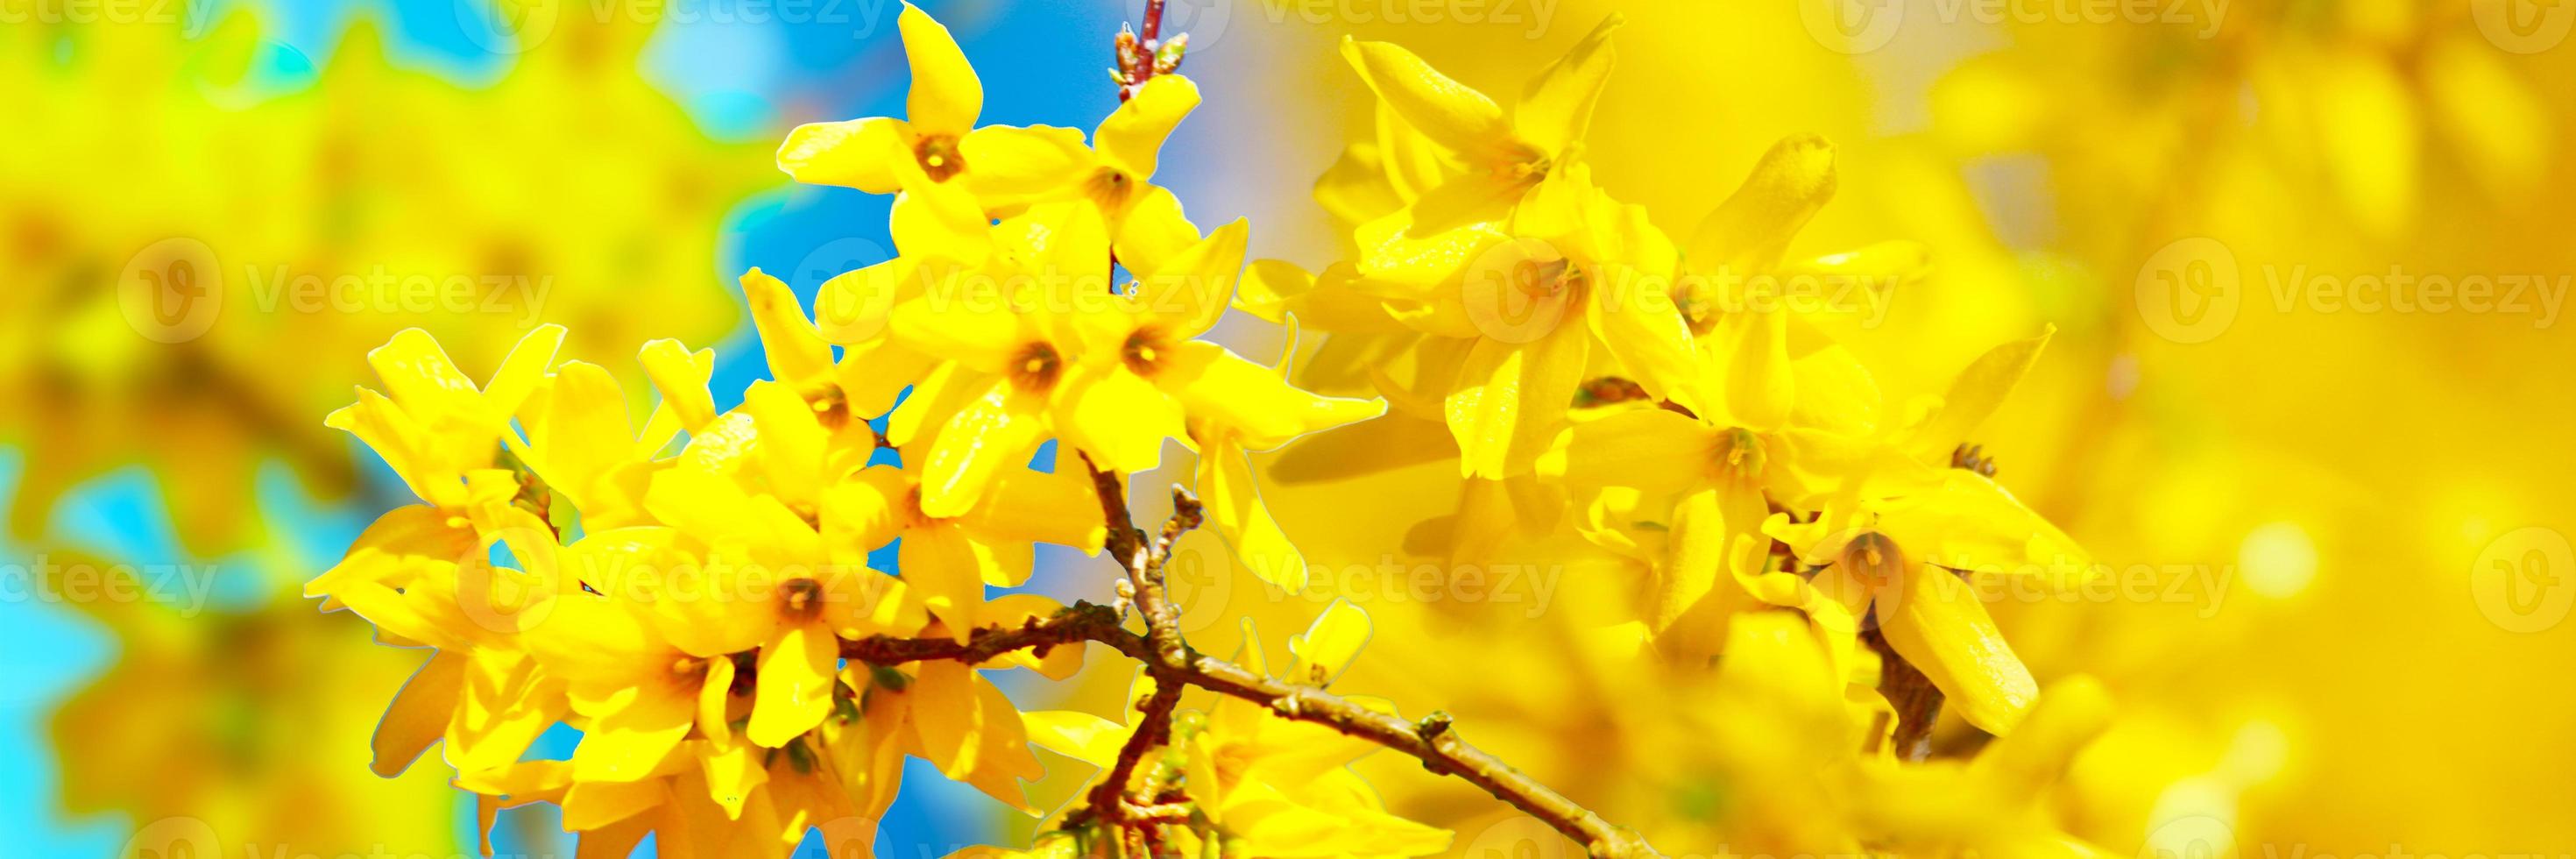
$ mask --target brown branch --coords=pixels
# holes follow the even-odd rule
[[[840,655],[844,658],[885,666],[932,660],[954,660],[976,665],[1020,649],[1034,649],[1041,657],[1053,646],[1100,640],[1106,633],[1121,632],[1118,613],[1114,609],[1087,602],[1078,602],[1045,619],[1029,618],[1020,627],[986,627],[975,630],[965,644],[944,636],[913,638],[883,635],[840,642]]]
[[[1173,490],[1174,513],[1151,545],[1146,545],[1143,532],[1135,527],[1128,509],[1124,475],[1098,468],[1085,454],[1084,461],[1090,471],[1109,531],[1104,546],[1125,566],[1134,599],[1154,647],[1154,657],[1145,660],[1150,668],[1169,669],[1180,667],[1185,660],[1185,648],[1178,629],[1179,610],[1171,604],[1163,578],[1163,567],[1177,538],[1203,522],[1203,507],[1187,490],[1177,486]]]
[[[1289,684],[1212,657],[1187,651],[1182,667],[1158,672],[1157,699],[1189,685],[1263,705],[1281,717],[1326,726],[1421,760],[1431,772],[1457,776],[1548,824],[1600,856],[1660,856],[1641,837],[1605,819],[1461,739],[1446,713],[1434,712],[1418,722],[1367,708],[1316,687]],[[903,638],[880,636],[842,643],[842,655],[881,665],[928,659],[965,659],[980,662],[1019,647],[1043,647],[1080,641],[1097,641],[1152,667],[1160,657],[1146,637],[1118,626],[1112,609],[1082,601],[1043,621],[1033,619],[1020,626],[977,629],[962,646],[949,637]],[[1124,813],[1124,806],[1095,806],[1095,814]],[[1127,749],[1122,749],[1121,762],[1132,770]],[[1139,756],[1147,749],[1132,744]]]
[[[1874,620],[1863,631],[1862,639],[1881,659],[1880,688],[1898,717],[1891,739],[1893,751],[1899,759],[1921,763],[1931,755],[1931,732],[1944,699],[1943,693],[1922,671],[1905,660],[1886,639]]]
[[[1089,469],[1110,535],[1107,546],[1127,570],[1129,589],[1145,625],[1150,657],[1143,659],[1157,689],[1139,708],[1138,722],[1103,782],[1094,789],[1088,802],[1094,814],[1112,826],[1135,826],[1150,852],[1162,841],[1157,823],[1135,810],[1153,803],[1155,790],[1150,784],[1132,802],[1126,791],[1137,767],[1149,751],[1169,744],[1171,714],[1177,706],[1186,680],[1178,674],[1188,663],[1188,654],[1178,629],[1179,615],[1169,598],[1162,573],[1177,539],[1203,522],[1202,507],[1183,487],[1173,487],[1173,513],[1150,546],[1144,544],[1143,532],[1135,527],[1126,499],[1124,475],[1102,470],[1085,455],[1084,462]]]
[[[1145,810],[1156,790],[1151,784],[1137,793],[1145,800],[1141,802],[1130,800],[1127,791],[1135,772],[1147,753],[1168,744],[1170,736],[1170,720],[1185,687],[1181,682],[1163,683],[1158,672],[1156,689],[1141,706],[1135,730],[1121,748],[1104,780],[1091,791],[1088,801],[1095,814],[1111,824],[1153,826],[1153,816]],[[1148,840],[1154,840],[1153,833],[1147,832]]]
[[[1191,664],[1180,676],[1190,685],[1264,705],[1284,718],[1322,725],[1419,759],[1431,772],[1457,776],[1544,822],[1599,856],[1660,856],[1640,836],[1605,819],[1461,739],[1447,714],[1436,712],[1417,722],[1362,706],[1318,688],[1287,684],[1219,659],[1193,653]],[[1146,643],[1130,634],[1104,642],[1139,660],[1148,659]]]
[[[1448,714],[1435,711],[1418,722],[1367,708],[1316,687],[1290,684],[1190,650],[1181,638],[1161,573],[1175,541],[1202,521],[1202,510],[1190,493],[1175,487],[1175,511],[1150,546],[1127,510],[1123,475],[1090,467],[1109,530],[1105,546],[1125,566],[1146,631],[1141,634],[1124,629],[1116,610],[1081,601],[1044,620],[1032,618],[1016,628],[994,627],[975,630],[963,645],[950,638],[905,639],[882,636],[842,644],[843,656],[884,665],[927,659],[963,659],[982,662],[1019,647],[1045,647],[1085,640],[1101,642],[1144,664],[1158,686],[1141,708],[1140,720],[1104,782],[1090,793],[1088,815],[1111,825],[1140,827],[1147,842],[1155,839],[1152,829],[1170,816],[1150,789],[1142,797],[1126,797],[1128,783],[1148,751],[1169,742],[1170,718],[1183,688],[1193,686],[1259,704],[1284,718],[1318,724],[1416,758],[1431,772],[1459,777],[1586,846],[1592,855],[1608,857],[1661,856],[1639,834],[1614,824],[1460,738]]]

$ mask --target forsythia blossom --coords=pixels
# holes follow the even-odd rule
[[[1245,222],[1201,232],[1151,179],[1165,136],[1201,99],[1196,84],[1160,65],[1095,132],[977,125],[982,86],[943,26],[907,6],[900,27],[914,75],[906,115],[799,127],[777,156],[795,178],[892,194],[896,259],[826,281],[810,316],[785,284],[755,269],[741,280],[771,373],[723,412],[707,388],[713,354],[658,340],[639,355],[659,402],[639,424],[607,370],[553,357],[564,331],[541,327],[478,385],[421,332],[406,331],[369,356],[384,386],[329,419],[373,446],[422,501],[386,515],[307,591],[374,621],[385,641],[437,650],[391,707],[377,741],[380,770],[397,770],[433,741],[486,809],[555,801],[589,850],[622,853],[648,833],[671,855],[782,855],[819,826],[836,851],[869,843],[907,755],[1031,813],[1021,783],[1042,774],[1032,743],[1104,769],[1092,806],[1060,814],[1032,853],[1121,854],[1118,824],[1144,821],[1147,849],[1228,855],[1411,856],[1447,850],[1449,833],[1393,814],[1346,765],[1377,747],[1357,725],[1397,712],[1392,702],[1342,696],[1343,724],[1302,718],[1372,636],[1369,616],[1337,601],[1288,645],[1294,659],[1277,679],[1255,635],[1212,708],[1174,709],[1196,663],[1167,627],[1144,541],[1108,505],[1175,440],[1195,452],[1202,510],[1248,568],[1283,591],[1304,587],[1307,567],[1263,502],[1247,454],[1381,416],[1444,426],[1465,485],[1449,552],[1463,559],[1560,523],[1647,582],[1627,635],[1705,705],[1679,715],[1701,777],[1761,785],[1719,822],[1737,849],[2082,851],[2025,810],[2103,720],[2100,688],[2079,677],[2041,692],[1976,598],[1980,581],[2080,587],[2092,566],[2070,539],[2014,499],[1962,445],[2033,361],[2046,335],[1998,347],[1943,396],[1891,406],[1812,309],[1783,305],[1780,284],[1799,277],[1863,276],[1897,284],[1921,267],[1920,252],[1899,243],[1808,260],[1789,257],[1788,240],[1834,191],[1833,149],[1814,136],[1786,139],[1681,243],[1590,180],[1582,139],[1614,62],[1613,18],[1540,73],[1508,108],[1391,44],[1347,42],[1342,52],[1381,101],[1374,140],[1351,147],[1317,193],[1350,227],[1352,259],[1312,275],[1282,262],[1245,263]],[[984,674],[1018,667],[1061,679],[1079,668],[1081,645],[974,651],[985,638],[1073,613],[1037,596],[988,592],[1024,583],[1038,542],[1118,555],[1150,632],[1126,719],[1016,708]],[[1360,350],[1373,360],[1315,361],[1307,387],[1291,384],[1294,353],[1267,367],[1204,339],[1229,307],[1330,332],[1326,352]],[[1928,712],[1897,689],[1919,679],[1996,741],[1971,763],[1920,762]],[[584,732],[570,760],[520,760],[539,732],[560,721]],[[1444,715],[1415,728],[1416,755],[1450,754]],[[1241,691],[1253,682],[1287,684],[1265,707]],[[931,656],[862,658],[889,640]],[[1497,498],[1560,511],[1516,518]],[[896,571],[867,565],[894,544]]]

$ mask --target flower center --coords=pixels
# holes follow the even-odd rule
[[[1165,355],[1166,339],[1159,330],[1149,326],[1137,329],[1127,339],[1122,349],[1122,358],[1128,369],[1140,376],[1153,376],[1159,368],[1159,361]]]
[[[850,416],[846,393],[836,384],[826,382],[821,389],[807,397],[808,404],[816,413],[820,424],[829,430],[838,430],[847,425]]]
[[[1715,330],[1719,319],[1717,308],[1719,299],[1714,285],[1707,278],[1687,273],[1675,283],[1671,296],[1689,329],[1695,334],[1705,335]]]
[[[822,588],[819,582],[811,578],[798,578],[785,581],[781,586],[782,595],[781,610],[782,617],[792,621],[810,620],[819,615],[822,604]]]
[[[943,182],[965,170],[966,164],[958,150],[958,138],[950,135],[931,135],[922,137],[914,146],[914,154],[921,167],[932,180]]]
[[[1711,465],[1715,476],[1746,481],[1759,481],[1767,460],[1766,453],[1758,436],[1746,429],[1738,427],[1727,430],[1720,436]]]
[[[1515,267],[1511,281],[1513,286],[1532,299],[1547,301],[1558,300],[1570,294],[1584,283],[1584,271],[1562,255],[1552,258],[1535,258]]]
[[[1883,587],[1898,582],[1903,572],[1904,560],[1900,550],[1893,540],[1878,532],[1870,531],[1855,537],[1844,549],[1837,563],[1853,576],[1873,588]]]
[[[1136,184],[1128,174],[1115,168],[1103,167],[1094,173],[1085,183],[1085,190],[1088,196],[1103,207],[1114,208],[1124,203]]]
[[[683,655],[675,658],[669,669],[671,679],[674,684],[683,688],[693,687],[702,684],[708,670],[708,661]]]
[[[1061,358],[1052,345],[1041,340],[1024,345],[1013,357],[1006,370],[1013,383],[1025,393],[1042,394],[1050,392],[1061,372]]]

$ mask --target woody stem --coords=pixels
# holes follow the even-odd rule
[[[1130,815],[1155,798],[1132,804],[1121,795],[1146,752],[1169,741],[1169,716],[1185,686],[1260,704],[1283,718],[1321,725],[1416,758],[1432,773],[1456,776],[1545,823],[1600,857],[1652,857],[1661,855],[1637,833],[1619,826],[1463,740],[1449,715],[1436,711],[1418,721],[1364,707],[1319,688],[1286,683],[1192,650],[1179,635],[1177,613],[1164,586],[1163,566],[1177,537],[1201,523],[1200,505],[1185,491],[1175,490],[1175,513],[1150,545],[1127,511],[1123,476],[1091,468],[1109,528],[1106,548],[1125,565],[1146,630],[1142,635],[1125,629],[1118,610],[1081,601],[1046,619],[1030,619],[1019,626],[976,629],[963,645],[947,637],[921,639],[880,636],[841,643],[843,657],[884,665],[928,659],[961,659],[975,664],[1019,648],[1045,648],[1086,641],[1101,642],[1144,664],[1158,683],[1135,733],[1123,747],[1106,782],[1091,795],[1091,812],[1112,823],[1152,822],[1152,815]]]

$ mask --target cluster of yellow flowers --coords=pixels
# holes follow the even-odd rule
[[[1701,693],[1675,696],[1683,732],[1639,744],[1668,749],[1693,735],[1721,737],[1707,764],[1739,785],[1815,785],[1724,814],[1710,831],[1745,853],[1876,847],[2007,849],[2073,843],[2016,813],[2108,719],[2098,685],[2077,678],[2051,694],[2050,718],[2033,715],[2040,689],[1985,611],[1994,593],[2051,594],[2082,587],[2099,571],[2081,548],[2005,490],[1969,438],[2035,361],[2049,333],[1997,346],[1970,364],[1943,395],[1887,404],[1867,368],[1833,338],[1839,320],[1867,308],[1829,297],[1851,283],[1871,302],[1915,279],[1927,265],[1920,247],[1895,241],[1810,259],[1785,258],[1790,239],[1836,190],[1832,147],[1813,135],[1776,143],[1740,187],[1679,244],[1592,183],[1580,141],[1613,59],[1614,16],[1532,80],[1508,109],[1391,43],[1345,42],[1344,55],[1379,97],[1374,138],[1351,145],[1315,190],[1318,201],[1349,229],[1348,259],[1313,274],[1263,260],[1238,305],[1255,314],[1333,333],[1298,379],[1325,392],[1378,392],[1395,406],[1389,419],[1446,427],[1465,478],[1445,552],[1462,566],[1528,552],[1564,522],[1591,545],[1642,571],[1633,623],[1615,632],[1677,667],[1718,665],[1720,678]],[[1971,725],[2012,742],[1993,746],[1971,771],[2011,767],[2016,785],[1942,783],[1951,766],[1895,766],[1924,759],[1933,713],[1945,700]],[[1418,457],[1304,465],[1300,478],[1341,477],[1440,457],[1433,449]],[[1919,800],[1935,783],[1956,805]]]
[[[1381,99],[1375,139],[1351,147],[1318,195],[1353,231],[1353,259],[1311,275],[1280,261],[1245,266],[1242,221],[1203,234],[1152,178],[1165,137],[1200,99],[1172,51],[1122,50],[1122,105],[1094,131],[977,125],[982,86],[943,26],[907,6],[899,25],[913,71],[907,116],[810,125],[789,134],[777,163],[796,179],[892,194],[897,258],[823,283],[810,316],[785,284],[754,269],[742,279],[771,373],[722,413],[707,388],[713,353],[655,340],[639,356],[660,402],[639,426],[608,370],[554,357],[564,331],[541,327],[477,386],[423,332],[405,331],[368,356],[384,386],[329,419],[374,447],[423,501],[381,518],[307,593],[367,617],[387,642],[438,651],[393,704],[376,739],[379,772],[398,772],[434,741],[486,809],[553,800],[589,849],[621,853],[649,833],[671,854],[782,855],[819,826],[834,851],[867,850],[907,754],[1026,812],[1035,744],[1102,767],[1108,782],[1037,841],[1046,855],[1125,853],[1132,831],[1152,853],[1413,856],[1447,849],[1449,833],[1390,814],[1347,764],[1393,743],[1614,854],[1648,848],[1493,767],[1458,767],[1445,716],[1372,733],[1393,703],[1323,694],[1371,634],[1367,614],[1337,602],[1288,645],[1296,660],[1272,680],[1257,639],[1220,672],[1178,644],[1154,568],[1202,510],[1186,501],[1158,543],[1128,530],[1124,478],[1159,467],[1166,440],[1194,449],[1204,514],[1247,567],[1279,590],[1304,588],[1308,569],[1261,501],[1246,454],[1394,412],[1350,433],[1445,425],[1467,482],[1448,552],[1463,560],[1570,516],[1581,536],[1649,573],[1632,631],[1650,654],[1729,703],[1675,716],[1716,771],[1765,788],[1731,806],[1730,850],[1787,853],[1891,848],[2086,853],[2032,810],[2034,800],[2108,716],[2099,685],[2071,680],[2043,697],[1982,606],[1987,588],[2080,586],[2094,570],[2078,546],[2003,490],[1967,438],[2029,367],[2048,335],[1995,347],[1941,396],[1892,406],[1791,290],[1798,278],[1904,278],[1924,262],[1901,242],[1810,260],[1783,260],[1789,238],[1834,191],[1833,150],[1813,136],[1783,140],[1685,244],[1590,183],[1581,140],[1613,62],[1610,20],[1538,76],[1509,111],[1393,44],[1346,42],[1344,54]],[[1010,639],[1100,618],[1023,592],[1035,542],[1119,555],[1148,635]],[[1082,641],[1104,641],[1145,662],[1123,723],[1073,711],[1020,712],[981,672],[1021,667],[1058,679],[1079,669]],[[1288,383],[1293,356],[1265,367],[1200,338],[1228,308],[1333,332],[1305,374],[1319,395]],[[1970,763],[1926,762],[1928,721],[1944,700],[1996,740]],[[571,760],[520,760],[539,732],[560,721],[584,732]],[[1184,685],[1220,694],[1205,712],[1176,711]],[[899,577],[866,565],[892,544]]]
[[[1823,317],[1855,308],[1799,300],[1803,282],[1899,285],[1923,266],[1921,249],[1899,241],[1807,260],[1782,259],[1791,235],[1829,199],[1836,185],[1831,145],[1807,135],[1775,144],[1742,186],[1680,246],[1590,182],[1579,139],[1612,61],[1612,19],[1538,76],[1510,111],[1391,44],[1351,42],[1344,52],[1381,98],[1377,139],[1353,145],[1318,187],[1318,199],[1353,228],[1354,258],[1311,276],[1268,260],[1245,308],[1337,332],[1308,373],[1317,388],[1381,390],[1399,415],[1446,425],[1468,481],[1453,558],[1470,558],[1554,515],[1529,506],[1567,504],[1585,538],[1655,571],[1643,622],[1669,657],[1696,664],[1718,654],[1730,617],[1772,606],[1803,611],[1834,646],[1839,671],[1874,686],[1879,668],[1856,647],[1863,626],[1878,627],[1898,655],[1930,676],[1972,722],[1996,734],[2012,728],[2036,690],[1962,578],[2060,588],[2079,585],[2094,570],[2080,548],[1996,483],[1968,439],[2035,359],[2048,334],[2000,345],[1973,363],[1943,396],[1884,404],[1867,368],[1835,342]],[[1369,353],[1367,360],[1327,360],[1342,348]]]

